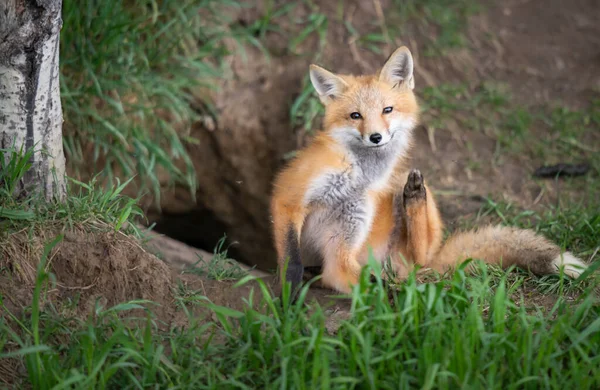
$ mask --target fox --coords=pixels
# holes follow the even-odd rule
[[[402,46],[394,51],[377,73],[368,75],[336,74],[312,63],[309,70],[310,81],[324,107],[323,129],[280,170],[274,179],[270,207],[277,260],[282,282],[290,282],[294,292],[301,286],[305,266],[321,266],[321,286],[347,294],[359,281],[360,274],[371,253],[377,262],[390,264],[398,278],[406,277],[415,266],[443,273],[470,258],[507,268],[515,266],[539,275],[563,273],[575,279],[588,267],[585,262],[532,230],[490,225],[475,230],[456,233],[443,242],[444,224],[432,193],[419,169],[409,169],[408,161],[413,143],[413,134],[419,120],[419,107],[415,93],[414,61],[409,48]]]

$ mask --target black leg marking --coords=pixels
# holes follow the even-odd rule
[[[300,253],[300,249],[298,237],[293,226],[289,226],[288,233],[286,239],[286,257],[288,260],[286,275],[286,281],[291,282],[292,290],[292,295],[296,295],[295,294],[302,284],[303,270]]]
[[[387,279],[383,278],[381,278],[382,283],[382,287],[386,290],[388,299],[391,302],[393,302],[394,297],[396,289]],[[373,285],[377,283],[377,279],[375,275],[371,275],[370,277],[370,281]]]
[[[382,277],[381,278],[382,285],[385,289],[389,289],[390,288],[390,284],[388,280]],[[377,278],[375,275],[371,274],[370,277],[370,283],[374,283],[373,284],[377,283]]]
[[[322,273],[322,266],[308,266],[304,267],[304,273],[312,279],[315,276],[321,275]]]

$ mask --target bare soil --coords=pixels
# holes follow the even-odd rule
[[[43,230],[37,228],[33,235],[25,231],[13,234],[1,240],[0,261],[0,296],[4,297],[4,306],[17,318],[21,317],[31,304],[38,273],[38,267],[46,246],[62,233],[63,238],[48,254],[44,270],[53,277],[43,283],[40,306],[66,315],[83,318],[95,312],[96,308],[107,309],[125,302],[147,300],[153,304],[138,303],[151,309],[153,313],[165,329],[173,325],[186,326],[188,319],[175,300],[185,296],[186,292],[200,292],[214,303],[242,310],[245,304],[241,298],[248,297],[253,288],[258,290],[255,281],[234,289],[235,281],[217,281],[188,272],[198,260],[199,255],[208,260],[211,254],[188,246],[175,240],[152,233],[148,236],[149,242],[143,246],[138,240],[120,233],[76,228],[63,231],[56,229]],[[242,266],[250,274],[260,278],[266,283],[272,294],[279,295],[280,289],[276,276]],[[316,289],[309,296],[310,300],[316,299],[326,306],[334,292],[328,290]],[[201,317],[209,313],[201,307],[189,306],[193,313]],[[141,310],[123,312],[124,315],[145,315]]]
[[[167,265],[142,248],[137,241],[121,233],[109,232],[97,232],[76,228],[64,232],[64,237],[48,255],[45,270],[57,278],[44,284],[45,293],[41,305],[52,303],[58,304],[57,310],[64,310],[78,316],[85,316],[94,310],[97,305],[106,308],[132,300],[151,300],[160,305],[156,310],[158,316],[171,316],[173,304],[171,289],[173,282],[170,269]],[[44,247],[55,239],[61,232],[57,229],[42,230],[38,229],[31,235],[26,231],[13,234],[3,240],[0,252],[0,294],[6,298],[4,303],[13,314],[19,315],[24,307],[30,306],[36,281],[38,265],[43,256]]]

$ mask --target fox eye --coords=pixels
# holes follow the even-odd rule
[[[354,112],[350,114],[350,117],[355,120],[357,120],[362,118],[361,114],[357,112]]]
[[[385,107],[383,110],[383,114],[387,114],[391,112],[392,112],[393,108],[394,107],[388,106],[390,107]]]

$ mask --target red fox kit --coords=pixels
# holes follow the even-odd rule
[[[537,274],[557,273],[562,265],[567,276],[578,277],[586,264],[568,252],[562,253],[559,247],[532,231],[507,227],[493,226],[454,235],[442,245],[443,225],[434,199],[418,170],[408,170],[406,163],[419,110],[414,93],[413,60],[410,51],[402,46],[392,54],[378,74],[366,76],[337,75],[315,65],[310,66],[310,79],[325,107],[324,130],[276,177],[271,204],[275,242],[280,270],[288,260],[286,278],[295,290],[301,283],[304,265],[322,265],[322,283],[326,286],[346,293],[357,283],[361,268],[367,262],[369,247],[379,262],[390,260],[399,277],[409,273],[406,264],[427,267],[441,272],[468,258],[480,259],[507,267],[515,265]]]

